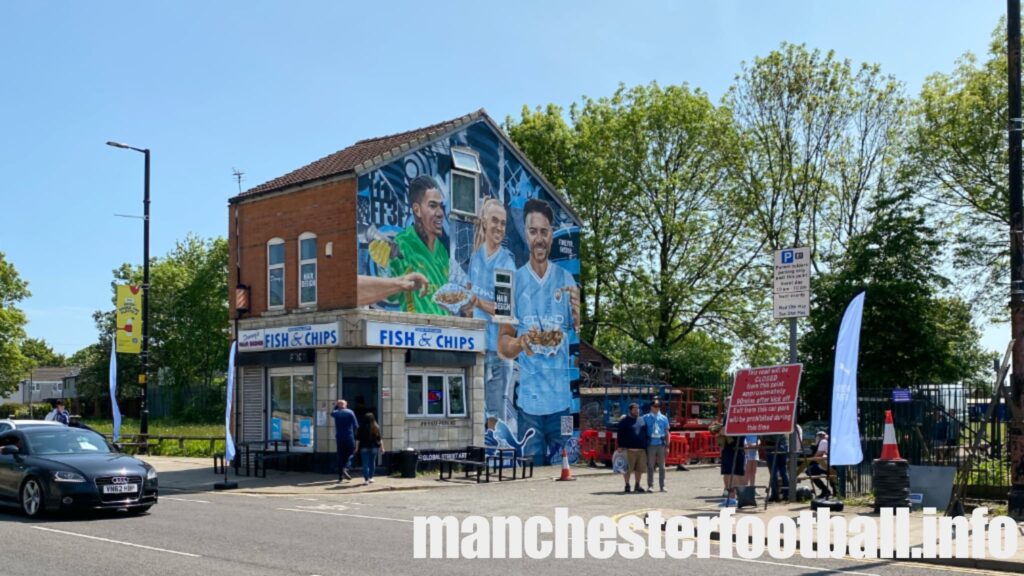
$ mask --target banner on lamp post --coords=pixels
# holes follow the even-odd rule
[[[141,350],[141,321],[142,291],[140,286],[118,285],[116,289],[116,339],[118,352],[128,354],[139,354]]]

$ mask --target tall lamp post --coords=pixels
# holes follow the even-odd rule
[[[1022,131],[1024,127],[1021,111],[1021,27],[1020,0],[1007,0],[1008,107],[1009,117],[1009,180],[1011,280],[1010,304],[1011,312],[1011,332],[1014,339],[1012,358],[1012,370],[1010,404],[1012,417],[1009,430],[1011,489],[1008,496],[1008,513],[1014,520],[1024,520],[1024,415],[1021,403],[1024,392],[1024,181],[1022,177]]]
[[[143,304],[141,356],[142,370],[139,379],[142,386],[140,431],[142,446],[148,445],[148,412],[147,401],[149,357],[148,353],[149,343],[149,294],[150,284],[149,273],[150,269],[149,246],[150,200],[150,150],[138,148],[117,142],[107,141],[107,145],[119,148],[131,150],[144,154],[145,163],[144,182],[144,247],[142,299]]]

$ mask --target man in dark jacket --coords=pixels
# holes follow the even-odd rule
[[[335,422],[339,481],[352,479],[347,470],[348,463],[355,451],[355,436],[359,426],[355,413],[347,408],[347,401],[340,398],[331,414]]]
[[[646,433],[644,420],[639,417],[639,407],[636,402],[629,405],[629,414],[623,417],[618,423],[617,440],[619,449],[625,450],[627,466],[624,474],[625,486],[624,493],[630,493],[629,476],[631,471],[634,475],[634,484],[633,491],[637,493],[645,492],[641,487],[641,477],[647,467],[646,456]]]

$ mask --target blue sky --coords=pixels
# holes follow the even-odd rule
[[[854,62],[878,62],[915,96],[928,73],[949,71],[965,51],[985,55],[991,32],[1006,9],[1003,1],[657,1],[624,3],[620,1],[416,2],[246,2],[0,2],[0,197],[3,201],[0,249],[29,283],[33,296],[20,304],[29,316],[28,335],[47,340],[58,352],[70,354],[97,340],[91,312],[110,308],[112,269],[142,260],[142,223],[113,214],[142,214],[143,155],[103,145],[109,139],[152,150],[152,255],[161,257],[190,232],[203,237],[227,236],[227,199],[238,192],[231,169],[245,171],[244,187],[252,187],[365,138],[416,128],[484,108],[499,122],[525,105],[569,104],[583,96],[611,95],[619,83],[689,83],[719,100],[744,62],[766,54],[785,41],[830,50]],[[1005,327],[987,331],[985,346],[1002,351],[1009,332]]]

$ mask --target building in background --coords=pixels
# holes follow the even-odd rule
[[[291,450],[314,452],[317,469],[328,470],[334,464],[334,433],[329,414],[337,398],[346,398],[359,417],[372,411],[381,425],[386,449],[446,450],[485,444],[512,446],[543,464],[552,462],[574,435],[579,411],[579,218],[483,110],[459,118],[404,133],[365,140],[229,199],[230,284],[236,290],[230,306],[238,343],[236,437],[242,440],[288,440]]]

